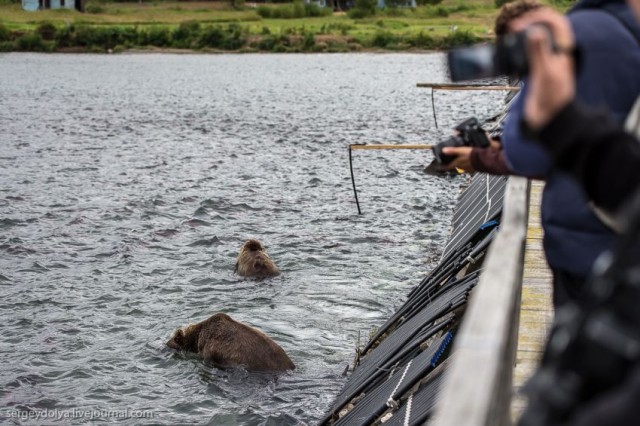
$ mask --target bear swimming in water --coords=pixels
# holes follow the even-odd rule
[[[235,272],[242,276],[264,278],[278,276],[280,272],[278,268],[269,256],[261,242],[255,239],[250,239],[244,243],[238,255],[235,267]]]
[[[241,366],[250,371],[279,371],[294,370],[295,366],[283,349],[270,338],[259,330],[236,321],[224,313],[217,313],[207,319],[196,324],[191,324],[176,331],[166,345],[172,349],[183,350],[196,353],[206,361],[212,362],[216,367],[236,367]]]

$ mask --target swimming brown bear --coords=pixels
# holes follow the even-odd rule
[[[235,272],[242,276],[264,278],[278,276],[280,272],[278,268],[269,256],[261,242],[255,239],[250,239],[245,242],[240,250],[235,267]]]
[[[166,345],[172,349],[183,350],[197,353],[206,361],[212,362],[216,367],[236,367],[241,366],[250,371],[280,371],[292,370],[296,367],[282,348],[261,331],[236,321],[224,313],[217,313],[207,319],[196,324],[191,324],[176,331]]]

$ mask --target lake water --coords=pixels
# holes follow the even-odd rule
[[[130,410],[128,416],[96,415],[101,421],[146,424],[280,425],[318,422],[347,378],[341,374],[352,359],[359,337],[363,345],[371,328],[381,324],[437,261],[449,231],[451,213],[464,178],[433,178],[422,173],[432,156],[428,151],[354,151],[354,168],[363,215],[358,215],[351,185],[347,149],[349,143],[428,143],[444,138],[458,121],[473,115],[484,119],[498,112],[503,93],[435,92],[439,129],[434,126],[429,89],[416,89],[416,82],[447,82],[443,54],[230,55],[62,55],[4,54],[0,56],[0,412],[12,424],[51,424],[51,420],[21,420],[15,416],[42,415],[42,409],[66,417],[64,424],[96,423],[78,410]],[[251,374],[239,369],[223,371],[204,364],[193,355],[177,354],[163,345],[176,328],[205,318],[222,311],[265,332],[284,348],[298,368],[280,376]],[[280,277],[258,282],[233,275],[235,257],[244,239],[260,238],[283,273]],[[153,419],[135,419],[137,410],[150,410]]]

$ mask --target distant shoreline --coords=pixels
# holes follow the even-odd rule
[[[126,49],[120,52],[107,51],[102,53],[107,54],[125,55],[130,54],[162,54],[185,55],[227,55],[231,54],[238,55],[265,54],[271,55],[276,54],[347,54],[420,54],[441,53],[446,51],[444,50],[411,49],[402,51],[398,50],[370,49],[364,49],[356,51],[340,52],[282,52],[260,51],[235,51],[215,50],[211,49],[205,50],[178,49],[172,48],[161,48],[152,47],[148,48],[136,48]],[[79,54],[94,53],[79,49],[66,49],[50,52],[52,54]]]
[[[437,3],[413,8],[372,9],[368,14],[339,12],[298,1],[294,3],[266,3],[253,7],[232,8],[229,2],[178,2],[164,1],[149,3],[104,3],[97,0],[87,0],[86,13],[65,9],[26,12],[18,3],[0,5],[0,52],[19,51],[98,53],[152,50],[157,53],[275,53],[418,52],[447,50],[453,47],[492,39],[493,22],[498,12],[493,0],[423,0]]]
[[[115,54],[130,53],[216,54],[231,53],[241,54],[258,53],[378,53],[411,52],[419,53],[445,51],[458,46],[472,44],[483,40],[467,32],[454,32],[442,38],[434,38],[421,32],[417,34],[397,35],[383,32],[374,34],[371,39],[360,39],[348,36],[331,35],[307,33],[303,35],[278,35],[248,36],[241,34],[233,24],[226,27],[218,26],[204,27],[193,34],[187,44],[174,37],[182,28],[155,27],[149,28],[110,26],[90,26],[82,25],[59,28],[50,23],[44,23],[32,30],[3,31],[7,34],[2,41],[2,28],[0,28],[0,52],[90,53],[111,53]],[[194,47],[182,47],[186,44]]]

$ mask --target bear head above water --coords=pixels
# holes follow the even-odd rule
[[[278,268],[269,256],[261,242],[255,239],[250,239],[243,244],[238,255],[235,267],[235,272],[241,276],[262,278],[278,276],[280,272]]]

